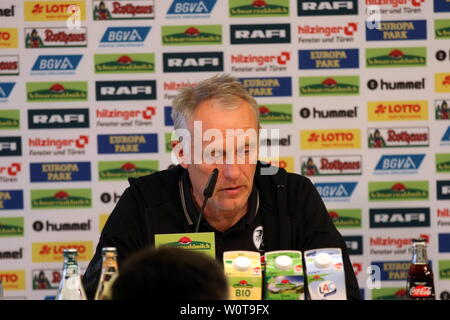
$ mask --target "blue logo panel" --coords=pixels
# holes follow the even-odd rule
[[[264,97],[287,96],[292,96],[292,81],[290,77],[277,77],[273,78],[269,77],[265,77],[263,78],[240,78],[238,79],[252,96],[257,97]]]
[[[359,68],[359,49],[323,49],[319,50],[299,50],[299,70],[316,69],[338,69],[355,68]]]
[[[174,0],[166,14],[171,15],[191,15],[206,14],[210,14],[217,0]]]
[[[366,24],[366,41],[381,41],[404,40],[427,40],[427,20],[394,20],[392,21],[380,21],[377,28],[369,28]]]
[[[35,62],[31,70],[34,71],[72,71],[76,70],[81,59],[83,55],[44,55],[38,57]]]
[[[23,190],[0,190],[0,210],[8,210],[23,209]]]
[[[91,169],[90,162],[49,162],[45,163],[30,163],[30,182],[60,182],[83,181],[91,181]]]
[[[108,27],[100,41],[102,43],[137,43],[144,42],[151,28],[152,27]]]
[[[158,138],[157,134],[113,134],[109,135],[98,135],[98,154],[111,154],[144,153],[158,153]]]
[[[165,126],[172,126],[174,125],[173,120],[171,115],[172,111],[172,107],[170,106],[165,106],[164,109],[164,120]]]
[[[439,253],[450,253],[450,233],[442,233],[444,234],[439,234]]]

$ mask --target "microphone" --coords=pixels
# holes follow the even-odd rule
[[[203,202],[198,219],[196,224],[195,233],[197,233],[199,229],[200,222],[202,218],[205,207],[208,200],[213,194],[217,180],[219,171],[216,167],[212,172],[207,183],[203,192],[204,199]]]

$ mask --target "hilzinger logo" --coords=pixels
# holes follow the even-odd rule
[[[232,65],[231,68],[233,72],[250,72],[283,71],[287,71],[287,65],[291,58],[290,52],[283,51],[278,55],[260,55],[246,54],[248,55],[240,54],[231,54],[231,61]],[[250,65],[256,65],[254,67]]]
[[[156,107],[149,106],[144,109],[140,110],[133,110],[125,109],[127,110],[115,109],[112,110],[108,109],[96,109],[97,125],[99,127],[116,127],[120,126],[125,127],[133,125],[136,126],[151,126],[153,117],[156,113]],[[108,121],[101,121],[103,120],[110,120]]]

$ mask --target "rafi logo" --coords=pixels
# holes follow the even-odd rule
[[[5,237],[23,237],[24,235],[24,218],[22,217],[0,217],[0,238]]]
[[[87,27],[80,27],[76,29],[72,29],[59,27],[46,27],[44,28],[25,28],[25,48],[57,48],[66,47],[70,48],[77,47],[87,47]]]
[[[91,181],[91,167],[90,162],[46,162],[42,163],[30,163],[30,182],[60,182],[83,181]]]
[[[48,242],[32,243],[32,263],[53,262],[63,262],[63,253],[64,249],[77,249],[77,259],[79,262],[84,261],[89,261],[93,256],[94,251],[92,241],[88,242],[85,241],[81,242]]]
[[[152,100],[156,99],[156,80],[143,80],[141,81],[96,81],[96,100],[99,101],[126,100]]]
[[[83,231],[91,231],[91,219],[89,219],[85,222],[64,222],[54,223],[48,220],[44,222],[38,220],[33,223],[33,230],[37,232],[45,231],[48,232],[69,232],[74,231],[78,232]]]
[[[427,65],[427,60],[426,47],[397,47],[393,48],[366,48],[366,68],[379,68],[402,67],[423,67]]]
[[[439,260],[439,279],[442,280],[450,280],[450,260]]]
[[[300,149],[305,150],[334,149],[357,149],[361,148],[361,134],[359,129],[330,129],[326,130],[300,130]]]
[[[80,81],[78,82],[26,82],[27,98],[27,102],[39,102],[82,101],[87,101],[88,89],[88,81]]]
[[[188,18],[196,17],[197,18],[208,18],[213,9],[215,5],[217,0],[173,0],[173,1],[167,12],[167,18],[183,18],[184,15]]]
[[[450,103],[450,99],[438,99],[436,100],[435,101],[435,119],[438,120],[450,120],[450,109],[449,105]]]
[[[446,146],[450,145],[450,125],[446,130],[444,134],[441,139],[440,144],[442,146]]]
[[[426,20],[393,20],[391,21],[380,21],[377,28],[369,28],[366,24],[366,41],[382,41],[405,40],[427,40],[427,35]]]
[[[421,200],[429,200],[429,185],[428,181],[412,181],[392,182],[388,182],[385,181],[381,182],[368,182],[369,190],[369,201],[398,201]]]
[[[343,240],[345,241],[347,249],[348,254],[351,255],[362,255],[363,253],[363,237],[361,236],[343,236]]]
[[[117,134],[115,135],[97,135],[98,147],[98,154],[133,153],[158,153],[158,134]]]
[[[29,156],[66,156],[85,155],[90,142],[89,136],[85,135],[62,135],[60,134],[58,138],[49,137],[29,138],[28,140]]]
[[[59,287],[59,283],[61,282],[62,278],[61,270],[57,269],[33,269],[32,272],[32,290],[57,290]]]
[[[76,18],[82,21],[86,20],[86,6],[85,1],[63,1],[24,1],[24,15],[25,21],[68,21],[71,19]]]
[[[18,109],[8,109],[4,110],[0,110],[0,130],[20,129],[20,110]],[[1,157],[1,153],[0,151],[0,155]]]
[[[417,173],[425,157],[425,154],[401,154],[397,155],[382,155],[375,168],[375,174],[413,174]]]
[[[149,19],[154,19],[154,0],[93,0],[93,20],[126,20]]]
[[[145,126],[152,126],[153,124],[152,118],[156,115],[156,107],[150,106],[140,109],[119,109],[115,108],[113,109],[109,109],[105,108],[96,110],[96,115],[97,121],[96,123],[97,127],[130,127],[134,126],[138,127]]]
[[[230,25],[230,40],[231,44],[258,44],[281,43],[290,43],[291,41],[290,24],[246,24],[244,25]]]
[[[438,235],[439,241],[439,253],[450,253],[450,233],[441,233]]]
[[[301,174],[307,176],[329,176],[352,175],[362,175],[362,157],[358,155],[344,155],[342,156],[305,156],[300,158],[301,168]]]
[[[8,164],[6,163],[0,165],[0,182],[3,183],[17,183],[19,178],[19,176],[22,171],[22,163],[16,162],[12,162]]]
[[[105,32],[100,41],[100,47],[116,46],[143,46],[144,41],[146,40],[147,36],[150,31],[151,27],[108,27]]]
[[[98,164],[98,175],[100,181],[126,180],[129,178],[136,178],[147,175],[151,174],[159,170],[159,162],[156,160],[136,160],[134,161],[100,161]]]
[[[31,75],[38,75],[67,74],[74,74],[83,55],[44,55],[37,58],[31,70]]]
[[[267,104],[263,105],[259,105],[259,109],[260,121],[263,124],[281,124],[292,123],[292,110],[293,108],[291,104]]]
[[[430,208],[384,208],[382,209],[369,209],[370,224],[370,228],[400,228],[423,227],[430,227]]]
[[[429,137],[429,127],[412,127],[408,128],[368,128],[368,144],[369,148],[382,148],[405,147],[428,147],[430,142]]]
[[[435,76],[435,92],[438,93],[450,93],[450,73],[446,72],[448,73],[436,73]]]
[[[450,3],[446,0],[434,0],[434,12],[450,12]]]
[[[332,220],[337,229],[348,229],[361,228],[362,224],[362,209],[331,209],[333,210],[328,210],[328,214]]]
[[[81,208],[92,208],[92,193],[91,189],[49,189],[45,190],[31,190],[31,209],[58,209]]]
[[[338,69],[355,68],[359,68],[359,49],[331,49],[329,50],[324,49],[320,50],[299,50],[298,54],[299,60],[299,70],[320,69]]]
[[[289,63],[291,59],[291,53],[286,51],[282,51],[277,54],[273,54],[257,55],[251,53],[249,54],[231,54],[231,72],[265,72],[272,71],[270,72],[288,71]]]
[[[25,270],[0,270],[0,280],[2,283],[3,288],[5,291],[14,290],[25,290]]]
[[[335,76],[331,77],[323,76],[317,76],[313,77],[299,77],[299,94],[302,96],[325,96],[348,95],[359,95],[359,76]]]
[[[406,282],[408,275],[408,273],[411,263],[410,261],[374,261],[370,264],[379,267],[380,273],[380,281],[401,281]]]
[[[368,121],[407,121],[428,120],[428,100],[421,100],[419,101],[386,101],[368,102]],[[383,85],[383,79],[381,84]]]
[[[15,75],[19,75],[19,56],[17,55],[0,55],[0,76],[7,75],[5,76]]]
[[[18,30],[15,28],[0,28],[0,49],[11,49],[18,48]]]
[[[332,183],[316,183],[315,186],[320,195],[324,201],[349,201],[358,182],[341,182],[343,183],[335,182]]]
[[[14,210],[23,209],[23,190],[0,190],[0,210]]]
[[[261,78],[238,78],[238,79],[249,93],[250,94],[255,97],[264,97],[287,96],[292,96],[292,79],[289,77],[277,77],[273,78],[269,77],[265,77]]]
[[[15,86],[15,82],[0,82],[0,102],[7,102],[10,95],[12,91]]]
[[[450,200],[450,180],[441,180],[436,182],[436,188],[437,196],[437,200]]]
[[[318,106],[320,107],[303,107],[299,112],[300,117],[304,119],[308,119],[312,117],[314,119],[324,119],[345,118],[352,119],[358,117],[358,106],[354,106],[353,108],[346,108],[348,109],[340,108],[336,108],[334,105],[332,110],[330,107]]]
[[[289,16],[289,9],[290,7],[289,0],[228,0],[229,6],[229,16],[233,18],[238,17],[261,17],[284,16]]]
[[[136,53],[134,54],[95,54],[94,57],[95,73],[103,74],[104,73],[153,73],[155,70],[155,53]]]
[[[298,6],[298,16],[318,16],[341,15],[358,15],[358,0],[343,1],[331,0],[332,1],[322,0],[297,0]]]
[[[0,137],[0,156],[21,156],[22,154],[22,141],[20,136],[13,136],[11,137]]]
[[[185,52],[181,53],[163,53],[163,71],[166,72],[219,72],[224,70],[223,56],[223,52]]]
[[[355,41],[356,32],[358,31],[358,22],[347,22],[349,23],[339,25],[333,24],[327,24],[323,23],[319,25],[304,24],[297,27],[298,36],[298,42],[303,44],[320,43],[350,43]]]
[[[89,128],[89,109],[28,109],[28,129],[46,129],[69,128]]]
[[[446,39],[450,39],[450,19],[435,19],[434,22],[434,29],[435,39],[438,40]]]
[[[218,45],[222,44],[222,25],[183,25],[181,26],[162,26],[161,29],[162,44],[166,46],[177,45]]]
[[[436,173],[450,173],[450,153],[437,153],[435,155]]]

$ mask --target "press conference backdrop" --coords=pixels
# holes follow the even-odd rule
[[[178,88],[195,85],[199,81],[224,71],[236,76],[259,102],[263,127],[280,129],[280,138],[268,141],[273,145],[279,144],[281,159],[272,162],[293,172],[309,176],[322,196],[337,227],[344,236],[365,299],[402,299],[405,293],[405,280],[411,256],[411,238],[422,236],[428,240],[438,297],[448,298],[450,289],[450,125],[449,117],[450,89],[450,2],[443,0],[328,1],[316,0],[187,0],[21,1],[1,0],[0,10],[0,273],[6,297],[12,299],[42,299],[54,296],[61,277],[63,247],[77,247],[82,268],[86,268],[106,219],[128,184],[126,179],[165,169],[171,165],[169,137],[172,129],[171,102]],[[381,289],[373,290],[367,284],[367,268],[372,265],[380,267]]]

